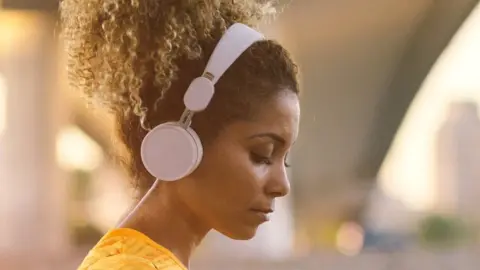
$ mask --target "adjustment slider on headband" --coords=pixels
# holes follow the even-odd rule
[[[211,100],[214,94],[214,84],[210,78],[213,78],[211,74],[205,73],[204,75],[193,80],[190,85],[185,94],[184,99],[184,103],[187,109],[193,112],[198,112],[203,110],[207,107]]]

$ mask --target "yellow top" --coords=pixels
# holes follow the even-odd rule
[[[81,265],[77,270],[154,270],[187,270],[187,268],[168,250],[152,240],[145,235],[135,230],[123,228],[121,229],[115,229],[106,234],[92,250],[88,254]]]

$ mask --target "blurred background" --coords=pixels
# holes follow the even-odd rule
[[[480,120],[480,7],[477,0],[369,0],[359,1],[293,0],[276,21],[263,27],[266,34],[283,42],[298,61],[302,71],[302,119],[300,137],[291,156],[292,195],[280,201],[272,221],[261,228],[257,237],[247,242],[232,241],[212,232],[194,258],[193,269],[285,269],[374,270],[378,269],[407,270],[477,269],[480,264]],[[85,105],[79,94],[71,91],[66,80],[61,48],[55,38],[57,0],[2,0],[0,4],[0,269],[75,269],[88,251],[131,205],[134,191],[130,189],[129,180],[111,155],[116,143],[111,134],[112,118]]]

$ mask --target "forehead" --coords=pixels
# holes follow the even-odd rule
[[[300,118],[300,110],[298,97],[294,92],[285,91],[261,105],[253,119],[249,121],[243,121],[232,124],[226,131],[228,133],[233,136],[246,136],[253,135],[256,133],[274,133],[280,136],[287,142],[292,143],[296,140],[298,133],[298,129]]]

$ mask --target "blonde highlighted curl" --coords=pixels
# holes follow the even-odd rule
[[[178,68],[177,62],[179,58],[198,59],[202,57],[202,48],[199,41],[207,40],[212,37],[212,31],[223,31],[234,22],[240,22],[254,27],[261,19],[275,14],[274,1],[227,0],[63,0],[60,5],[62,36],[67,54],[67,65],[69,79],[73,87],[82,91],[90,100],[103,106],[116,113],[133,113],[141,118],[145,117],[147,110],[141,99],[141,89],[149,69],[148,63],[154,63],[153,83],[158,94],[157,101],[161,100],[177,78]],[[145,48],[145,44],[152,47]]]

